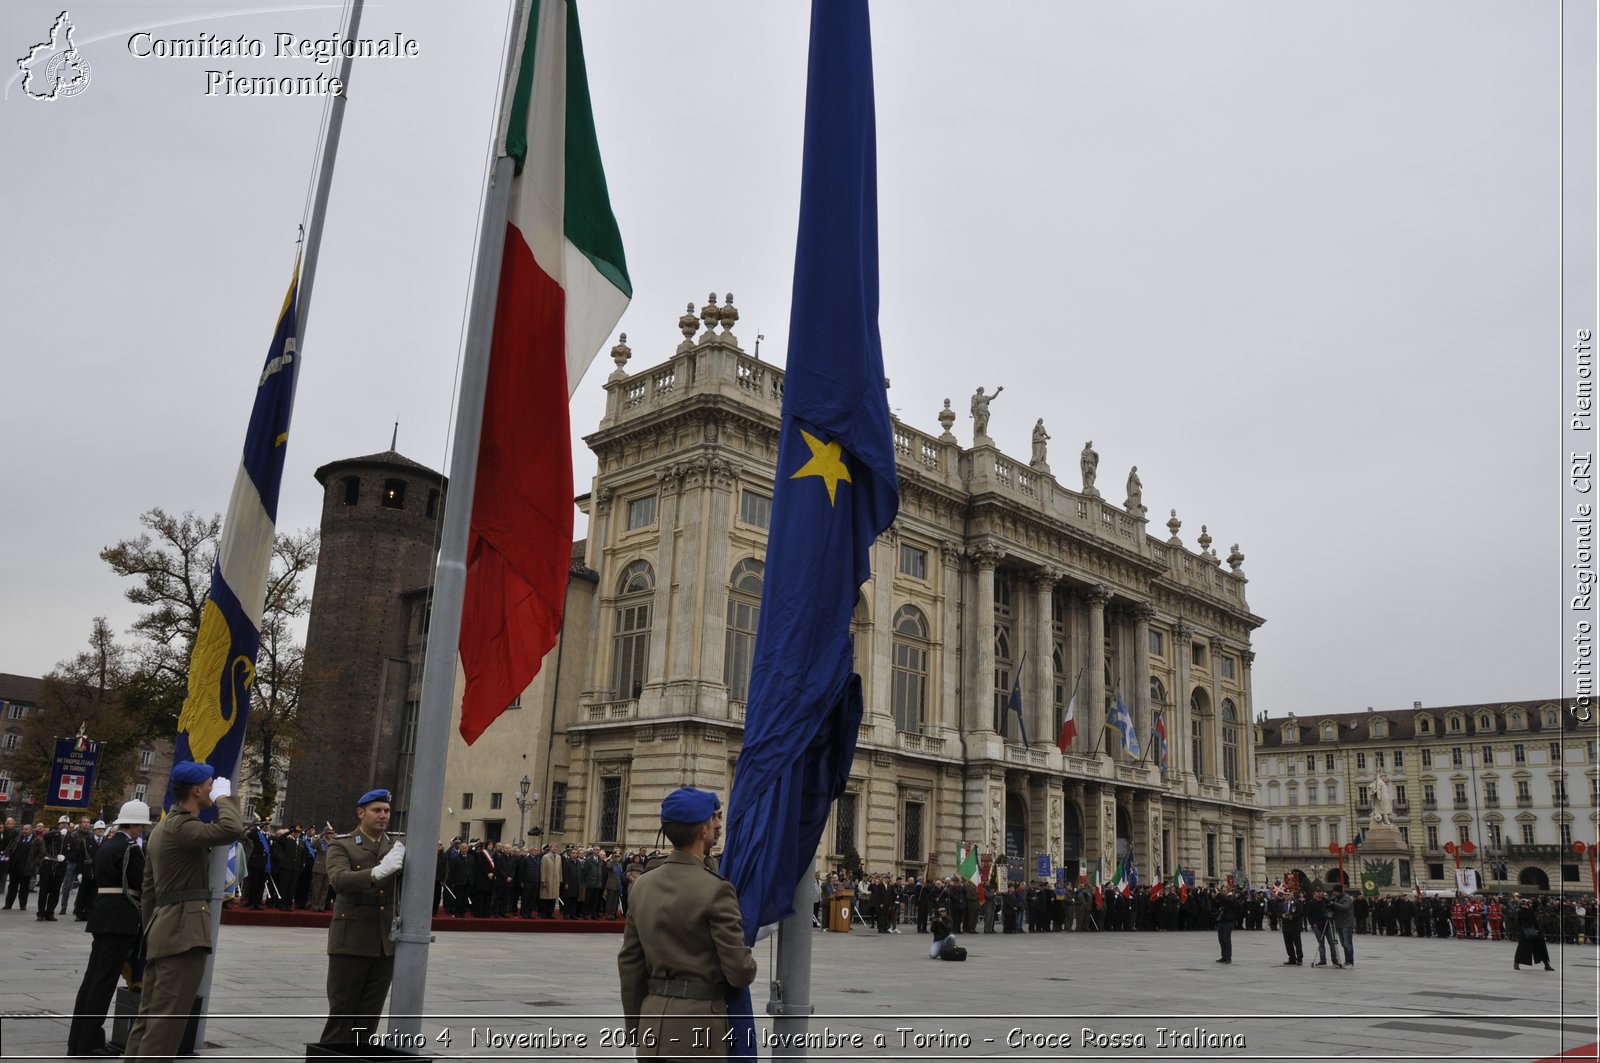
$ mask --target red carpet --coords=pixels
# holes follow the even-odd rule
[[[620,933],[624,928],[624,920],[543,919],[450,917],[436,915],[432,921],[432,930],[438,932],[578,933]],[[332,920],[332,911],[320,913],[303,909],[287,912],[271,909],[256,910],[224,904],[221,923],[227,926],[258,926],[326,928]]]
[[[1585,1059],[1592,1060],[1600,1059],[1600,1041],[1589,1045],[1571,1049],[1559,1055],[1536,1061],[1536,1063],[1554,1063],[1561,1060],[1581,1060]]]

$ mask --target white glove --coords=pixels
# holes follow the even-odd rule
[[[403,843],[396,843],[394,847],[382,858],[372,872],[374,881],[379,882],[401,870],[404,858],[405,852]]]
[[[213,782],[210,796],[213,802],[232,795],[231,783],[229,779],[225,777],[216,777]]]

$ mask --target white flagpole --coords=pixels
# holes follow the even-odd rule
[[[299,282],[296,295],[296,331],[292,344],[296,359],[301,356],[318,257],[353,65],[353,53],[341,56],[337,77],[347,91],[330,98],[328,119],[317,161],[313,197],[302,240]],[[211,850],[209,861],[210,901],[209,924],[213,949],[208,955],[197,995],[202,1002],[197,1022],[195,1043],[197,1050],[205,1044],[207,1013],[214,973],[216,949],[220,946],[220,918],[227,877],[227,863],[230,847],[218,846]],[[344,40],[352,40],[358,35],[364,0],[350,0],[349,14],[340,32]],[[239,787],[242,762],[232,768],[234,786]]]
[[[415,862],[402,879],[399,911],[393,938],[396,943],[395,970],[390,1002],[390,1028],[400,1044],[415,1043],[421,1033],[431,936],[434,851],[426,849],[426,841],[440,838],[446,762],[454,700],[461,617],[466,581],[466,559],[495,312],[515,161],[504,154],[505,132],[529,15],[527,2],[519,2],[507,40],[495,160],[485,196],[452,449],[449,483],[434,581],[416,738],[416,750],[408,798],[407,838],[413,842],[408,858]]]

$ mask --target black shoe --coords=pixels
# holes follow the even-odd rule
[[[1521,966],[1520,963],[1514,962],[1514,970],[1520,970]]]
[[[1286,966],[1297,965],[1297,961],[1290,959],[1285,961],[1282,965]]]
[[[1344,965],[1336,962],[1332,965],[1337,969],[1343,969]]]
[[[1553,966],[1547,963],[1542,967],[1546,971],[1552,971],[1554,970]]]
[[[1326,961],[1318,961],[1312,964],[1313,967],[1320,967],[1327,966]]]
[[[54,912],[48,912],[42,917],[47,921],[58,921]]]
[[[1219,958],[1214,962],[1218,963],[1225,964],[1231,963],[1231,960],[1224,958]]]

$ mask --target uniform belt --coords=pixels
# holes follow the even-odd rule
[[[647,984],[648,995],[680,999],[713,1001],[725,999],[729,988],[721,984],[714,984],[688,978],[668,979],[650,978]]]
[[[209,901],[211,897],[211,890],[201,889],[180,890],[158,895],[155,902],[155,907],[164,907],[191,901]]]
[[[361,894],[351,895],[347,894],[336,897],[335,908],[346,906],[380,906],[383,902],[382,896],[377,894]]]

